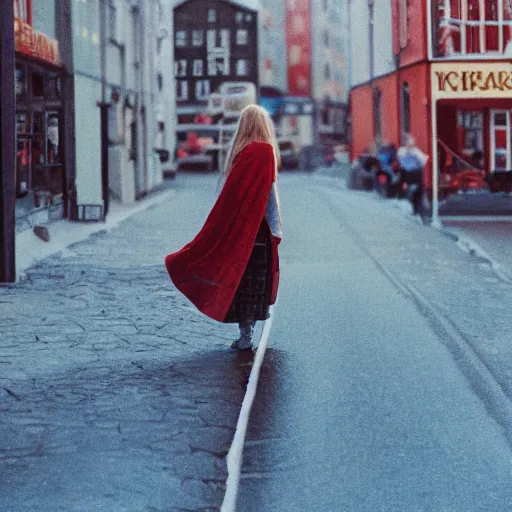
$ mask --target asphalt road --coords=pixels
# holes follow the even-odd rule
[[[504,430],[489,411],[488,404],[474,392],[475,385],[466,379],[441,334],[435,331],[431,322],[387,276],[365,249],[375,244],[361,229],[373,220],[342,202],[328,181],[323,185],[310,181],[288,179],[282,193],[285,238],[281,246],[282,281],[276,314],[247,437],[237,511],[243,512],[414,511],[512,511],[512,450]],[[361,238],[353,235],[360,230]]]

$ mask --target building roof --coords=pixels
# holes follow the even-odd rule
[[[260,4],[259,0],[222,0],[234,5],[238,5],[238,6],[250,9],[257,11],[260,9]],[[175,8],[191,0],[172,0],[172,4],[173,8]]]

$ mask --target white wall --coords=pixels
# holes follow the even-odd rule
[[[75,110],[76,114],[75,123],[76,149],[76,175],[77,201],[78,205],[102,205],[101,158],[100,125],[100,112],[95,102],[101,98],[101,83],[79,75],[75,75]]]
[[[351,60],[350,64],[351,70],[351,87],[370,81],[370,57],[369,44],[370,40],[369,21],[370,14],[367,0],[352,0],[350,7],[350,30]],[[374,57],[373,64],[374,78],[390,73],[395,69],[392,44],[392,10],[390,0],[374,0],[374,25],[373,36],[374,42],[373,47]]]
[[[350,3],[350,37],[351,49],[350,53],[351,57],[351,87],[368,81],[370,78],[369,66],[370,68],[369,51],[369,12],[368,5],[366,0],[352,0]]]
[[[87,2],[72,2],[73,50],[74,61],[75,111],[76,180],[77,200],[77,205],[88,205],[103,206],[102,191],[101,168],[100,117],[100,111],[97,104],[101,99],[100,33],[99,20],[99,0],[91,0]]]
[[[374,68],[375,76],[379,76],[387,74],[391,72],[395,69],[395,65],[393,53],[392,13],[391,1],[387,0],[375,0],[374,15],[375,20],[374,27]]]

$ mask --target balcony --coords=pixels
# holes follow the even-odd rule
[[[432,56],[436,59],[501,59],[512,58],[512,1],[508,0],[430,0],[432,12]]]

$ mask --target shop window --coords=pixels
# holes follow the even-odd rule
[[[44,116],[42,112],[37,112],[37,111],[33,113],[33,125],[32,129],[33,133],[42,133],[44,130]]]
[[[465,156],[470,156],[475,152],[481,152],[483,149],[483,113],[478,111],[459,111],[459,125],[462,129],[463,133],[463,152]],[[504,126],[506,126],[506,118],[502,120]]]
[[[16,66],[15,73],[15,83],[16,101],[18,104],[26,102],[27,98],[27,78],[26,71],[25,67],[21,66]]]
[[[407,82],[402,85],[401,104],[402,113],[401,111],[402,130],[402,135],[406,134],[411,133],[411,114],[410,91],[409,86]]]
[[[28,114],[25,112],[21,112],[23,113],[16,113],[16,131],[18,134],[23,133],[29,133],[30,131],[30,127]]]
[[[382,139],[382,91],[378,88],[373,91],[373,117],[374,137],[377,138]]]
[[[46,157],[48,165],[55,165],[60,163],[59,127],[59,114],[55,112],[46,113]]]
[[[60,77],[55,74],[46,76],[44,81],[45,97],[48,100],[57,100],[61,98],[61,84]]]
[[[44,97],[45,93],[45,89],[44,82],[45,82],[43,74],[36,72],[32,72],[32,94],[34,98],[40,99]]]
[[[489,53],[493,55],[512,55],[512,2],[508,0],[433,0],[433,19],[436,26],[433,32],[434,36],[434,55],[438,57],[445,57],[461,55],[474,55]]]

